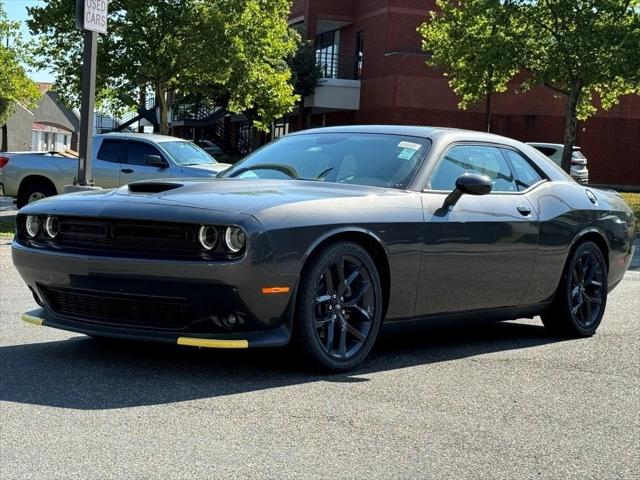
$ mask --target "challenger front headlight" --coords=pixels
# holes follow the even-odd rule
[[[27,215],[25,225],[27,233],[30,237],[35,238],[38,234],[40,230],[40,220],[38,216]]]
[[[237,253],[244,249],[246,245],[246,235],[243,229],[238,227],[228,227],[225,232],[225,242],[227,249],[233,253]]]
[[[201,226],[198,230],[198,240],[200,244],[204,249],[209,251],[214,249],[217,245],[219,236],[217,228],[212,226]]]
[[[46,218],[44,225],[44,230],[48,237],[52,239],[56,237],[60,230],[60,220],[56,217],[50,216]]]

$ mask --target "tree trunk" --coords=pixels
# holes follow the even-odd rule
[[[140,91],[139,100],[139,109],[141,110],[145,110],[147,109],[146,104],[146,86],[142,87],[141,87]],[[144,133],[144,126],[140,124],[140,120],[138,123],[138,133]]]
[[[582,88],[582,84],[578,81],[573,84],[570,90],[566,106],[566,111],[564,139],[564,147],[562,155],[561,166],[565,172],[570,173],[573,148],[575,144],[577,132],[577,107],[580,99]]]
[[[489,91],[487,94],[486,101],[485,119],[486,123],[487,132],[491,134],[492,126],[492,92]]]
[[[0,147],[0,151],[5,151],[5,153],[8,149],[8,132],[7,125],[6,123],[1,127],[2,137],[2,142]]]
[[[298,124],[298,129],[299,131],[307,129],[306,128],[306,110],[304,104],[304,99],[299,103]]]
[[[165,86],[162,84],[157,84],[155,94],[159,102],[158,104],[160,108],[160,133],[163,135],[169,135],[168,114],[167,100],[166,96],[167,92]]]

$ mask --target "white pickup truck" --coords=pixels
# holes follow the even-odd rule
[[[228,168],[228,164],[219,163],[199,147],[188,141],[173,137],[159,135],[118,133],[95,135],[93,146],[92,175],[96,186],[107,188],[113,188],[140,180],[164,178],[216,176],[220,172]],[[65,185],[72,185],[77,174],[78,160],[72,156],[53,153],[19,152],[21,153],[0,153],[0,194],[16,198],[18,208],[38,199],[63,193]]]

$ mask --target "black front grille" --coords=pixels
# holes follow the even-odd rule
[[[40,248],[48,248],[67,252],[108,256],[179,260],[231,260],[240,258],[244,252],[237,254],[228,251],[223,241],[219,240],[216,247],[210,250],[203,249],[197,238],[201,224],[107,218],[59,216],[60,231],[54,238],[50,238],[42,229],[35,239],[26,234],[25,223],[26,215],[18,215],[17,241]],[[225,225],[209,225],[217,229],[219,239],[224,237]],[[41,223],[45,222],[45,216],[40,216]]]
[[[63,247],[79,248],[106,251],[110,253],[127,253],[145,255],[161,254],[180,257],[201,255],[203,250],[198,247],[195,238],[196,226],[187,224],[140,222],[123,220],[107,220],[62,217],[60,235],[55,240],[56,245]]]
[[[186,328],[194,319],[192,309],[188,300],[184,298],[178,298],[125,294],[98,291],[67,288],[56,288],[39,286],[49,306],[56,314],[64,316],[74,317],[80,320],[109,325],[146,327],[155,329],[178,330]]]

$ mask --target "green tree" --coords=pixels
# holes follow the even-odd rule
[[[40,96],[40,92],[34,82],[30,80],[23,65],[28,59],[28,53],[23,44],[19,32],[19,23],[8,20],[3,3],[0,1],[0,124],[2,128],[2,143],[1,150],[7,150],[7,132],[6,123],[14,111],[17,103],[21,104],[26,108],[32,108]]]
[[[458,3],[445,0],[437,0],[438,11],[429,11],[429,20],[419,27],[423,40],[423,50],[429,54],[428,66],[442,69],[451,87],[459,98],[459,107],[465,109],[484,100],[487,131],[491,131],[492,99],[494,94],[506,91],[511,80],[519,70],[523,47],[523,29],[518,17],[512,14],[513,8],[512,3],[498,0],[463,0]]]
[[[310,42],[301,42],[295,54],[290,58],[288,62],[292,72],[292,84],[295,92],[300,98],[298,103],[299,111],[299,130],[306,128],[308,115],[307,110],[304,105],[305,98],[314,94],[316,89],[321,84],[322,74],[322,68],[318,62],[315,49]]]
[[[250,111],[255,125],[263,127],[292,107],[296,99],[288,82],[290,73],[283,59],[295,48],[295,34],[289,31],[287,24],[289,0],[111,0],[109,4],[109,33],[99,37],[97,89],[99,100],[126,106],[137,105],[142,92],[151,87],[160,105],[162,133],[168,132],[168,92],[175,91],[181,95],[206,94],[225,103],[220,106],[235,112]],[[74,27],[74,0],[51,0],[46,5],[30,8],[29,25],[33,33],[39,36],[37,51],[48,65],[53,63],[61,89],[69,99],[78,99],[80,91],[81,35]]]
[[[596,113],[598,105],[607,110],[618,102],[620,97],[626,94],[640,93],[640,0],[543,0],[530,2],[521,1],[519,15],[525,21],[528,40],[522,67],[532,75],[525,88],[541,84],[545,85],[566,99],[566,105],[562,167],[565,171],[570,172],[572,152],[576,137],[577,121],[586,119]]]
[[[424,40],[424,48],[434,52],[429,65],[442,68],[451,76],[450,85],[460,97],[462,107],[481,99],[484,92],[505,90],[518,72],[526,73],[527,79],[521,86],[522,91],[543,84],[567,100],[562,165],[566,172],[570,171],[571,154],[575,143],[577,119],[583,120],[595,114],[598,106],[607,109],[616,104],[622,95],[640,92],[640,0],[463,0],[453,3],[438,0],[439,12],[431,12],[431,21],[419,28]]]

